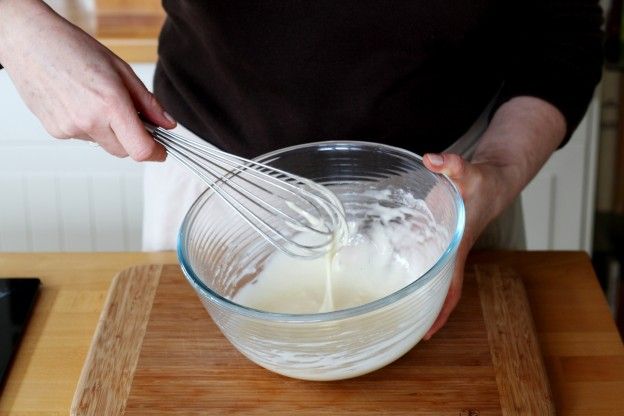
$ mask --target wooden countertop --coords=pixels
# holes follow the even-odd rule
[[[151,63],[156,62],[158,37],[165,15],[159,0],[45,0],[51,7],[64,17],[90,34],[126,61],[130,63]]]
[[[42,288],[35,310],[0,400],[0,415],[33,415],[68,414],[73,394],[112,278],[119,271],[131,265],[153,263],[176,263],[174,252],[161,253],[112,253],[14,254],[0,253],[0,277],[35,276],[42,279]],[[624,347],[612,319],[587,255],[579,252],[478,252],[472,254],[470,262],[495,263],[514,268],[522,277],[526,287],[555,400],[561,415],[620,415],[624,406]]]

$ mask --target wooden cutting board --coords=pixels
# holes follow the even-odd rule
[[[252,363],[234,349],[215,326],[178,267],[152,265],[131,268],[120,273],[113,282],[77,387],[71,410],[71,415],[154,415],[158,414],[191,415],[208,414],[335,415],[339,414],[376,415],[543,415],[554,414],[554,407],[523,284],[513,271],[492,265],[470,266],[466,273],[462,299],[446,326],[430,341],[420,343],[404,356],[381,370],[354,379],[329,382],[312,382],[292,379],[275,374]]]

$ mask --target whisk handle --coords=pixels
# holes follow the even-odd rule
[[[155,125],[141,117],[141,119],[146,129],[150,134],[154,135],[155,131],[155,130],[159,127]]]

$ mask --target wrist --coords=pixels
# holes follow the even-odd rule
[[[498,109],[480,140],[471,161],[473,164],[482,166],[488,177],[483,189],[487,189],[488,195],[493,201],[492,211],[497,215],[511,203],[536,174],[560,143],[565,134],[566,126],[564,117],[554,106],[538,98],[532,97],[517,97],[504,104]]]
[[[549,103],[539,98],[522,96],[514,98],[502,105],[495,113],[487,129],[480,139],[472,161],[477,163],[484,162],[507,169],[516,168],[523,182],[521,188],[527,183],[557,148],[565,136],[566,130],[566,124],[565,119],[559,110]]]
[[[478,196],[483,206],[483,221],[486,225],[499,215],[514,199],[521,191],[522,187],[519,181],[515,168],[512,166],[502,166],[494,164],[484,163],[476,163],[481,173],[481,178],[479,188],[477,192]]]

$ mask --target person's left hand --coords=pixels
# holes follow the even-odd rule
[[[426,341],[443,326],[456,306],[461,296],[465,262],[469,251],[481,233],[489,223],[501,210],[501,195],[506,193],[500,168],[487,163],[471,163],[456,154],[425,154],[424,163],[427,168],[433,172],[447,175],[459,189],[464,201],[466,210],[466,220],[463,238],[458,249],[454,273],[447,296],[438,317],[424,337]]]

